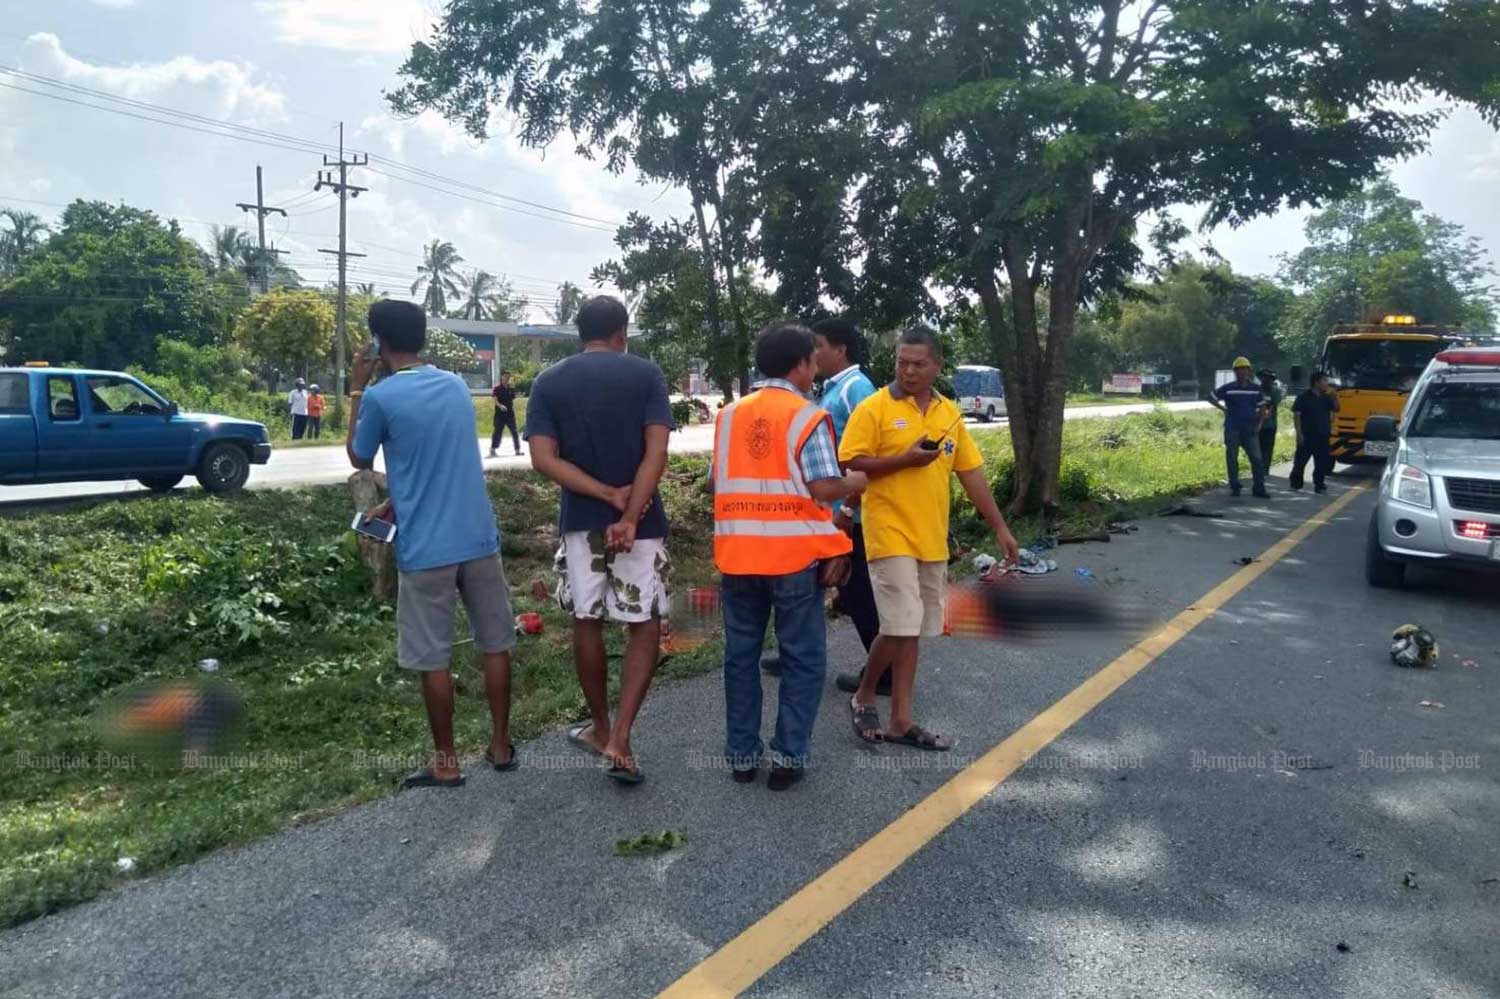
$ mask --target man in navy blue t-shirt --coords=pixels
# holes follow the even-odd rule
[[[1235,380],[1218,387],[1207,401],[1224,413],[1224,440],[1228,481],[1233,495],[1238,497],[1242,491],[1239,469],[1238,451],[1243,448],[1250,463],[1253,477],[1253,496],[1268,498],[1265,486],[1265,474],[1258,437],[1261,425],[1267,413],[1267,403],[1261,387],[1255,382],[1252,365],[1246,357],[1238,357],[1233,364]]]
[[[661,615],[668,610],[667,522],[657,486],[666,464],[668,439],[673,423],[665,375],[653,362],[626,354],[628,312],[617,299],[602,295],[585,302],[576,318],[583,352],[545,369],[534,381],[529,395],[525,436],[531,448],[533,467],[562,487],[557,560],[559,605],[573,615],[575,664],[592,720],[568,733],[573,742],[605,757],[611,777],[626,784],[643,779],[630,745],[630,733],[657,663]],[[605,619],[627,625],[629,635],[623,663],[620,699],[613,726],[610,722],[603,629]]]

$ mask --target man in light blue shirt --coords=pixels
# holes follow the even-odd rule
[[[819,373],[825,380],[818,404],[831,415],[836,437],[841,441],[851,413],[858,405],[877,390],[859,365],[867,358],[867,348],[863,335],[853,322],[830,317],[812,325],[816,345],[815,358]],[[852,571],[846,584],[839,588],[838,603],[854,624],[867,654],[880,629],[868,568],[859,508],[842,505],[836,508],[836,521],[853,539]],[[835,678],[838,688],[851,693],[859,688],[860,673],[844,672]],[[878,682],[877,693],[888,696],[890,689],[889,673]]]
[[[396,524],[395,552],[399,578],[397,621],[399,666],[419,672],[435,749],[433,765],[405,778],[403,787],[455,787],[463,784],[453,740],[454,695],[450,669],[456,604],[462,597],[483,664],[494,733],[484,759],[499,771],[513,770],[517,764],[508,737],[510,690],[510,650],[515,646],[515,625],[499,551],[499,532],[485,482],[468,388],[459,377],[421,361],[427,325],[422,309],[410,303],[386,300],[371,305],[368,322],[387,376],[366,390],[378,360],[366,352],[356,360],[351,378],[348,454],[356,469],[371,469],[378,450],[384,452],[390,499],[367,514]]]

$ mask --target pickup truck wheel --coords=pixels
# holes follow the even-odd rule
[[[1367,533],[1365,560],[1367,582],[1374,587],[1383,588],[1398,588],[1403,587],[1406,567],[1405,563],[1387,557],[1379,541],[1378,511],[1372,515]]]
[[[163,494],[168,493],[181,482],[184,476],[180,475],[165,475],[159,476],[142,478],[139,480],[142,485],[153,492]]]
[[[248,456],[242,448],[232,443],[220,442],[209,446],[202,456],[196,476],[203,488],[211,494],[222,495],[235,493],[242,489],[249,476],[250,468]]]
[[[996,416],[996,411],[993,405],[988,406],[984,417],[983,422],[988,423],[993,422]]]

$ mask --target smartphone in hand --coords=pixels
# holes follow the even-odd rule
[[[356,533],[385,544],[393,543],[397,530],[397,525],[389,521],[369,517],[364,513],[357,513],[354,518],[351,527]]]

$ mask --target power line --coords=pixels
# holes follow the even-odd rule
[[[325,142],[219,119],[147,101],[128,98],[0,64],[0,73],[40,86],[49,87],[124,107],[111,107],[45,91],[33,90],[7,83],[0,85],[26,93],[143,120],[293,151],[322,153],[335,148]],[[376,155],[370,158],[393,169],[504,201],[512,202],[553,214],[532,216],[568,224],[570,218],[607,227],[604,231],[614,232],[621,222],[563,209],[485,188],[388,157]],[[396,174],[384,175],[443,193],[525,215],[530,213],[470,197]],[[372,172],[384,173],[371,167]]]

